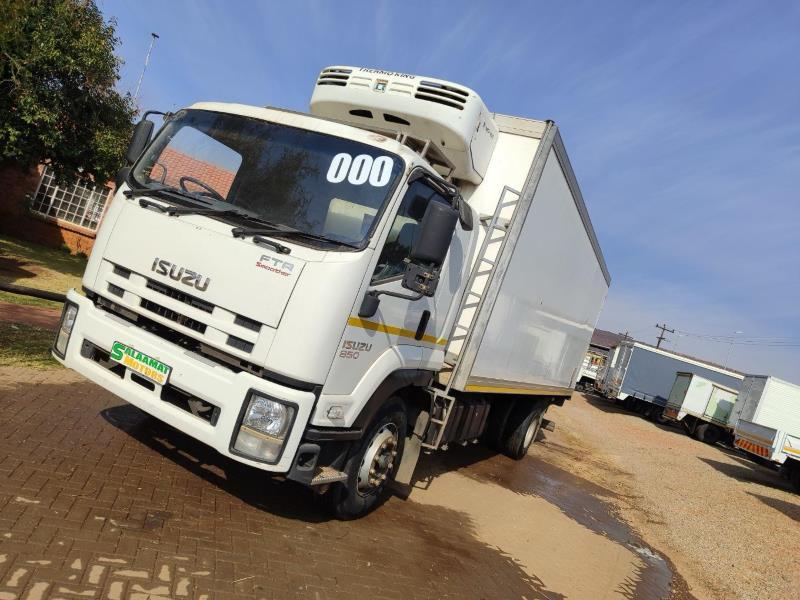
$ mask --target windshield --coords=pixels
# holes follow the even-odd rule
[[[237,115],[200,110],[183,110],[168,121],[132,170],[133,181],[140,187],[171,186],[225,201],[242,208],[268,221],[331,240],[359,246],[363,245],[371,232],[373,223],[391,194],[403,169],[402,158],[372,146],[343,138]]]

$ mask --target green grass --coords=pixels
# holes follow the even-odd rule
[[[14,293],[4,291],[0,290],[0,302],[5,302],[29,306],[48,308],[59,310],[63,307],[62,303]]]
[[[61,293],[65,293],[71,288],[80,289],[80,281],[86,266],[86,257],[72,255],[61,249],[55,249],[24,241],[0,234],[0,282],[13,284]],[[13,294],[5,297],[4,301],[40,306],[51,305],[36,303],[48,301],[36,301],[25,296]]]
[[[7,366],[41,368],[56,368],[60,366],[50,355],[50,350],[54,337],[54,331],[47,329],[18,324],[4,323],[0,322],[0,367]]]

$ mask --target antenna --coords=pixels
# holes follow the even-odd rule
[[[149,64],[150,58],[155,42],[155,40],[159,38],[158,34],[153,32],[149,35],[151,35],[151,39],[145,59],[143,68],[137,83],[135,91],[133,96],[135,103],[138,99],[139,93],[143,78],[146,70]]]

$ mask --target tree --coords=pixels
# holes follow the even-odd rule
[[[130,94],[122,95],[115,89],[122,61],[113,53],[120,40],[115,35],[115,21],[106,22],[93,0],[0,0],[0,164],[14,163],[27,169],[46,161],[62,180],[79,172],[100,182],[108,181],[123,162],[123,155],[130,137],[135,109]]]

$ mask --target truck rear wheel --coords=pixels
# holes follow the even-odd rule
[[[721,438],[721,432],[717,427],[709,423],[704,422],[697,425],[693,433],[693,437],[697,440],[714,446]]]
[[[355,519],[365,515],[378,506],[388,495],[388,482],[394,478],[402,456],[407,431],[407,417],[403,402],[398,398],[393,398],[388,406],[374,418],[366,434],[352,452],[343,470],[348,476],[347,480],[335,485],[329,493],[332,511],[336,517],[345,520]]]
[[[793,488],[796,493],[800,494],[800,462],[789,459],[791,463],[788,474],[790,482]]]
[[[540,402],[528,402],[518,401],[508,418],[502,440],[502,451],[509,457],[519,461],[525,456],[530,446],[540,431],[545,412],[548,404]]]
[[[654,405],[651,411],[650,416],[651,421],[657,424],[665,424],[670,420],[665,417],[664,412],[664,407],[656,405]]]

